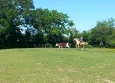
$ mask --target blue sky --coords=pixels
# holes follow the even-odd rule
[[[114,18],[115,20],[115,0],[33,0],[34,2],[35,9],[36,8],[41,8],[45,9],[48,8],[50,10],[58,10],[56,11],[61,12],[68,15],[70,17],[69,20],[73,20],[73,21],[75,24],[76,29],[80,31],[81,32],[85,30],[87,31],[91,29],[96,26],[97,21],[107,20],[109,18]]]

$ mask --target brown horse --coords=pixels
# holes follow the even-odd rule
[[[75,44],[76,42],[76,47],[79,48],[79,46],[82,46],[82,49],[80,50],[83,50],[85,45],[89,44],[86,42],[82,42],[80,43],[79,39],[75,38],[74,37]]]
[[[103,44],[103,42],[100,42],[99,46],[100,46],[101,49],[104,45]]]

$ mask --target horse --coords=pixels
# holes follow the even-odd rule
[[[99,42],[101,43],[99,45],[101,49],[103,46],[103,42]]]
[[[79,48],[79,46],[82,46],[82,49],[80,50],[84,50],[84,46],[88,44],[88,42],[84,42],[84,41],[80,43],[79,39],[75,38],[74,37],[75,44],[76,42],[76,47]]]

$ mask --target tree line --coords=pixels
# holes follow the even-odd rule
[[[55,43],[62,42],[68,42],[72,44],[72,47],[75,47],[75,43],[73,40],[75,37],[78,38],[81,36],[83,36],[83,40],[88,42],[91,46],[98,46],[100,41],[102,40],[106,48],[107,47],[115,47],[115,19],[111,18],[110,18],[106,20],[98,21],[96,25],[91,30],[87,31],[80,32],[73,26],[75,25],[73,21],[71,20],[69,20],[69,16],[68,15],[61,12],[56,11],[58,10],[53,10],[38,8],[35,9],[34,7],[33,0],[0,0],[0,48],[21,48],[32,47],[38,45],[40,45],[53,46],[51,47],[55,46]]]

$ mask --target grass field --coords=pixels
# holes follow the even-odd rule
[[[66,48],[62,49],[52,48],[24,48],[20,49],[12,49],[0,50],[0,83],[115,83],[115,49],[110,49],[102,48],[104,49],[96,48],[87,48],[83,51],[79,49],[75,48],[68,49]]]

